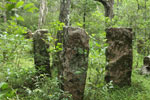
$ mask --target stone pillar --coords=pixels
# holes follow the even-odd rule
[[[141,69],[141,74],[145,75],[149,75],[150,73],[150,56],[146,56],[145,58],[144,56],[143,64],[144,64]]]
[[[62,71],[63,81],[63,85],[62,87],[64,91],[69,91],[70,95],[71,93],[72,95],[73,100],[83,100],[85,86],[86,82],[86,78],[88,66],[88,62],[89,46],[89,37],[83,29],[79,28],[68,27],[64,27],[63,30],[64,35],[63,42],[63,51],[62,58],[63,66]]]
[[[106,71],[105,80],[108,84],[111,80],[113,84],[121,87],[127,85],[131,85],[131,81],[132,65],[133,58],[132,51],[132,41],[133,33],[131,28],[108,28],[110,29],[106,29],[106,34],[107,42],[109,45],[107,49],[106,50],[106,60],[108,64],[106,66]]]
[[[150,66],[150,56],[146,56],[146,58],[145,56],[143,61],[144,65],[149,66]]]
[[[48,74],[46,75],[51,76],[50,67],[50,60],[49,60],[50,58],[48,50],[49,46],[46,39],[47,39],[46,33],[47,35],[48,31],[49,30],[44,29],[40,29],[36,31],[33,35],[33,42],[34,58],[35,67],[37,70],[38,74]]]

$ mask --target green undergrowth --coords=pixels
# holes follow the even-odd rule
[[[93,88],[89,87],[85,88],[87,89],[85,93],[85,95],[86,95],[84,100],[150,100],[150,94],[149,96],[150,88],[150,76],[148,76],[140,75],[138,70],[136,69],[135,69],[132,74],[132,83],[131,87],[127,87],[119,88],[113,87],[111,84],[106,86],[106,85],[102,87],[98,88]]]
[[[68,98],[72,96],[66,92],[62,91],[59,87],[59,81],[57,78],[57,77],[50,78],[43,74],[42,73],[39,77],[36,73],[35,68],[34,70],[33,59],[31,58],[27,60],[22,58],[19,64],[23,66],[19,67],[15,67],[15,64],[11,64],[7,63],[8,64],[3,64],[3,70],[0,70],[0,100],[57,100],[60,98],[62,98],[62,100],[68,100],[64,98],[66,97]],[[4,86],[4,90],[3,88]]]
[[[29,55],[23,56],[16,61],[18,62],[10,62],[0,63],[0,75],[0,100],[59,100],[59,98],[63,98],[60,100],[69,100],[71,99],[66,99],[71,97],[71,95],[66,92],[62,91],[59,87],[60,82],[55,75],[51,78],[47,77],[44,75],[37,76],[34,67],[34,62],[32,54],[27,54]],[[99,51],[98,51],[91,53],[89,59],[90,60],[89,65],[88,75],[86,84],[84,100],[150,100],[150,94],[149,96],[150,90],[150,76],[141,75],[139,74],[139,70],[142,65],[142,60],[144,56],[140,55],[135,55],[135,51],[134,54],[133,70],[132,75],[132,83],[131,87],[115,88],[111,83],[107,84],[106,85],[104,81],[105,65],[105,56],[98,55]]]

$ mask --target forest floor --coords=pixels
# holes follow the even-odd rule
[[[135,69],[132,74],[132,83],[131,87],[129,87],[119,88],[105,94],[108,94],[108,96],[106,95],[104,99],[100,99],[103,100],[150,100],[150,94],[149,96],[150,88],[150,76],[146,76],[142,75],[139,74],[139,70],[137,68],[137,70]]]
[[[33,57],[31,56],[27,56],[29,57],[23,57],[23,58],[19,60],[18,64],[14,63],[15,64],[10,63],[6,63],[0,66],[2,66],[0,69],[0,82],[8,82],[9,86],[14,90],[17,91],[15,95],[14,99],[7,99],[10,100],[58,100],[58,98],[61,94],[62,92],[58,87],[58,82],[57,78],[50,79],[50,80],[45,79],[44,78],[45,82],[41,81],[42,80],[35,79],[34,75],[35,70],[34,68]],[[94,88],[86,87],[85,92],[85,99],[83,100],[150,100],[150,76],[140,75],[139,72],[140,67],[136,68],[133,68],[132,77],[132,83],[131,87],[118,88],[110,89],[112,90],[106,89],[104,89],[105,85],[95,89]],[[34,82],[34,81],[38,82],[33,84],[38,86],[37,87],[33,89],[32,88],[34,87],[32,82]],[[4,100],[6,99],[1,99],[0,97],[0,100]],[[68,100],[66,99],[61,99],[64,100]],[[0,96],[1,98],[1,94],[0,92]]]

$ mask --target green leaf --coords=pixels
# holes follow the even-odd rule
[[[4,93],[0,93],[0,99],[2,99],[5,94]]]
[[[16,18],[18,19],[16,20],[23,21],[24,21],[24,18],[21,16],[20,16]]]
[[[30,4],[26,4],[24,7],[24,11],[25,10],[34,6],[34,4],[32,3],[28,3]]]
[[[92,34],[93,38],[96,34]]]
[[[15,9],[15,4],[6,4],[6,7],[7,11],[11,11],[14,7]]]
[[[38,9],[35,7],[31,8],[30,8],[26,11],[28,12],[32,12],[33,14],[34,10]]]
[[[16,8],[19,8],[23,6],[24,2],[25,1],[20,1],[16,4]]]
[[[0,9],[3,10],[4,10],[4,6],[3,8],[2,3],[0,3]]]
[[[76,22],[77,26],[82,27],[84,25],[82,24],[77,22],[77,24]]]
[[[18,1],[16,0],[7,0],[7,1],[15,3]]]
[[[61,43],[57,43],[58,46],[61,46],[63,44]]]
[[[17,92],[11,89],[10,89],[8,90],[7,91],[5,94],[6,97],[11,97],[15,96],[15,92]]]
[[[8,83],[4,82],[1,82],[0,85],[0,89],[3,90],[10,88],[9,87]]]
[[[1,82],[5,80],[5,74],[0,72],[0,80]],[[0,42],[2,42],[1,40]]]
[[[79,71],[76,71],[75,74],[81,74],[83,72]]]
[[[78,52],[81,54],[84,54],[84,50],[82,48],[78,48]]]

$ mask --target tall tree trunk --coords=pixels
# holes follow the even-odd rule
[[[120,2],[121,1],[117,0],[117,15],[119,15],[119,10]]]
[[[86,25],[85,27],[86,17],[86,11],[87,7],[86,9],[87,5],[87,0],[83,1],[86,3],[84,3],[84,7],[83,20],[83,27],[85,30]]]
[[[137,13],[140,9],[140,7],[139,0],[135,0],[137,1],[137,8],[138,6]]]
[[[70,12],[71,0],[59,0],[61,1],[60,10],[59,21],[65,24],[65,26],[69,26],[69,16]],[[57,39],[58,39],[56,43],[63,43],[62,42],[62,33],[60,30],[57,34]],[[58,44],[56,44],[56,45],[57,45]]]
[[[60,4],[61,2],[60,6],[60,10],[59,21],[65,24],[65,26],[69,26],[69,14],[70,12],[71,0],[60,0]],[[61,53],[63,51],[58,51],[54,56],[53,62],[53,66],[57,66],[58,72],[58,77],[62,76],[61,75],[61,70],[62,66],[61,57],[62,56]],[[58,31],[57,34],[57,40],[55,44],[55,47],[63,48],[62,45],[59,44],[62,44],[63,38],[62,31]]]
[[[2,17],[5,24],[7,21],[6,9],[5,9],[3,10],[2,11]],[[7,55],[6,57],[7,53],[7,49],[6,52],[4,49],[3,54],[3,61],[6,61],[7,59]],[[2,2],[2,7],[5,8],[6,1],[4,0]]]
[[[62,22],[67,26],[69,26],[69,16],[70,12],[71,0],[59,0],[61,1],[60,10],[60,14],[59,18],[60,22]]]
[[[114,0],[95,0],[100,2],[104,5],[105,13],[105,17],[109,17],[111,20],[114,16],[113,8],[114,4]]]
[[[145,0],[145,8],[144,19],[146,23],[147,20],[147,1]],[[147,33],[146,35],[147,31],[146,26],[145,27],[145,38],[147,37]]]
[[[3,12],[3,16],[4,22],[8,22],[7,21],[6,9],[4,9]],[[2,3],[3,8],[5,8],[6,1],[4,0],[2,1],[3,5]]]
[[[45,0],[41,0],[40,3],[40,13],[38,27],[40,29],[42,27],[45,22],[47,11],[48,10],[47,5],[47,1]]]

